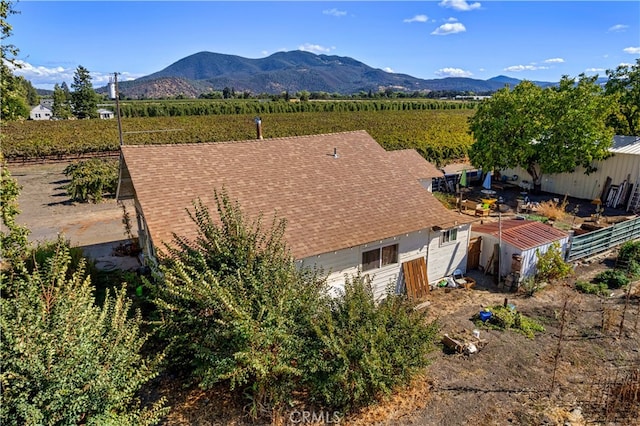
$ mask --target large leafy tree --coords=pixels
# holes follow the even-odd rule
[[[508,87],[500,90],[480,105],[475,115],[470,118],[470,128],[475,140],[470,150],[470,158],[475,165],[487,170],[520,167],[525,168],[531,176],[535,189],[539,190],[543,174],[573,172],[580,165],[591,171],[593,161],[606,158],[609,154],[608,149],[612,145],[613,130],[606,125],[606,120],[613,108],[613,99],[604,95],[602,88],[596,82],[596,77],[581,76],[577,80],[564,76],[558,86],[543,89],[528,81],[521,82],[512,90]]]
[[[616,111],[609,118],[609,122],[615,129],[617,134],[626,135],[640,135],[640,59],[637,59],[635,64],[631,65],[620,65],[614,70],[607,70],[608,81],[605,86],[606,93],[616,97],[617,103]]]
[[[4,0],[0,0],[0,120],[14,120],[29,117],[29,112],[27,96],[28,94],[24,84],[14,75],[10,67],[18,67],[15,58],[19,51],[17,47],[4,41],[12,35],[13,28],[8,21],[9,16],[17,13],[13,7],[13,2]]]
[[[72,94],[72,103],[74,115],[78,118],[98,118],[97,107],[98,97],[93,88],[90,73],[86,68],[80,65],[75,71],[71,87],[73,91]]]

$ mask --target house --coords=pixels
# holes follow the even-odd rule
[[[34,120],[50,120],[52,117],[52,110],[49,108],[40,104],[36,106],[31,109],[29,119]]]
[[[298,265],[323,268],[332,288],[339,291],[344,285],[345,276],[361,272],[371,278],[376,298],[383,296],[388,285],[400,290],[406,284],[402,271],[407,265],[420,266],[422,280],[434,282],[458,269],[465,270],[470,221],[467,217],[446,209],[424,185],[435,171],[421,156],[408,150],[387,152],[365,131],[233,142],[165,145],[122,145],[118,200],[134,199],[140,242],[147,259],[153,260],[166,243],[171,242],[173,233],[189,238],[195,236],[195,226],[186,211],[197,197],[215,210],[214,191],[224,188],[231,199],[236,200],[249,218],[277,216],[288,220],[284,237]]]
[[[113,119],[115,115],[113,111],[106,109],[102,108],[97,110],[98,115],[100,119]]]
[[[559,243],[564,259],[564,254],[568,248],[569,236],[566,232],[543,223],[529,220],[507,219],[498,221],[487,222],[473,225],[471,236],[481,240],[479,256],[479,264],[493,273],[499,269],[501,277],[505,277],[512,273],[517,273],[520,281],[526,278],[535,276],[538,257],[536,253],[544,254],[554,243]],[[500,253],[498,257],[498,247]]]
[[[547,192],[564,196],[566,194],[573,197],[590,200],[600,198],[606,206],[607,200],[611,195],[609,206],[625,208],[629,211],[640,211],[640,136],[623,136],[615,135],[612,146],[609,150],[612,155],[608,159],[592,162],[596,170],[586,175],[584,167],[578,167],[573,173],[551,174],[542,175],[541,190]],[[502,174],[508,176],[515,175],[517,179],[516,183],[525,188],[531,186],[529,173],[521,168],[500,170]],[[636,202],[632,206],[633,196],[637,190]]]

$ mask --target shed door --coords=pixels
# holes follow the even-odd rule
[[[478,237],[470,240],[467,261],[467,270],[479,269],[480,261],[481,247],[482,237]]]
[[[427,296],[429,289],[426,264],[426,259],[423,257],[417,259],[405,262],[402,264],[405,283],[408,297],[413,300],[420,299]]]

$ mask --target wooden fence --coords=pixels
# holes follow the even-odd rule
[[[573,237],[567,257],[567,261],[574,261],[588,256],[597,254],[606,251],[611,248],[618,246],[628,241],[640,238],[640,216],[633,219],[615,224],[606,228]]]

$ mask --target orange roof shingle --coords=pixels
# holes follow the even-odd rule
[[[157,248],[172,240],[172,233],[190,238],[194,236],[196,230],[186,211],[198,197],[215,212],[214,191],[225,188],[231,199],[238,201],[243,212],[251,219],[263,214],[267,225],[274,213],[287,220],[285,238],[294,257],[298,259],[351,247],[437,225],[443,228],[470,221],[464,217],[448,210],[430,193],[421,186],[411,169],[420,168],[414,156],[410,167],[402,163],[401,156],[391,155],[364,131],[234,142],[166,145],[122,145],[124,176],[129,176],[153,242]]]

